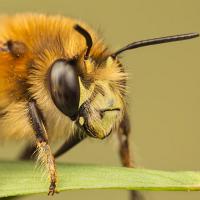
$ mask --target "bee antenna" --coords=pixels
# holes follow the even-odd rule
[[[199,36],[199,33],[189,33],[187,34],[183,34],[171,36],[157,38],[144,40],[139,41],[131,43],[124,47],[120,49],[111,55],[111,57],[116,58],[116,56],[123,52],[127,50],[129,50],[141,47],[153,45],[165,43],[178,41],[190,39],[194,38]]]
[[[91,48],[93,44],[92,38],[90,34],[83,28],[79,25],[77,23],[74,27],[74,29],[82,35],[83,35],[86,41],[87,48],[84,58],[86,60],[88,59]]]

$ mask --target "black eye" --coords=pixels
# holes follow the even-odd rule
[[[57,108],[62,112],[73,120],[75,120],[77,116],[80,98],[80,88],[78,76],[76,70],[76,65],[75,61],[67,61],[63,59],[62,60],[60,59],[61,60],[56,60],[52,65],[51,70],[49,76],[50,90],[51,96]]]

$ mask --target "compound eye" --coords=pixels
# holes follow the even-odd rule
[[[71,118],[71,120],[75,120],[77,116],[80,98],[80,88],[78,76],[76,70],[76,65],[75,61],[69,61],[62,59],[58,59],[60,60],[57,60],[52,64],[49,76],[50,90],[51,96],[53,100],[54,103],[59,110],[67,116]]]

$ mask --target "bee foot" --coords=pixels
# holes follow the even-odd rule
[[[50,184],[48,195],[51,196],[52,196],[56,193],[58,193],[56,190],[56,186],[54,182]]]

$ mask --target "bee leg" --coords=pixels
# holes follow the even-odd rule
[[[126,114],[125,116],[120,124],[118,133],[119,145],[119,153],[123,166],[130,167],[134,167],[134,164],[132,159],[131,158],[129,144],[130,127],[130,122],[128,117]]]
[[[119,126],[118,134],[119,144],[119,153],[121,161],[123,166],[128,167],[135,167],[133,158],[132,157],[130,151],[129,141],[130,131],[130,123],[128,115],[126,114],[123,119]],[[132,191],[130,192],[131,196],[131,200],[142,200],[144,199],[140,192],[134,191]]]
[[[38,108],[35,101],[30,101],[28,104],[30,119],[33,129],[35,132],[36,140],[36,144],[38,152],[38,158],[41,162],[45,164],[47,168],[50,175],[50,183],[48,195],[54,195],[54,194],[56,191],[56,174],[55,161],[51,151],[51,149],[48,143],[48,136],[44,125],[43,120],[42,114]]]
[[[70,138],[71,139],[67,138],[67,139],[63,144],[56,152],[54,155],[55,159],[56,158],[60,156],[71,149],[72,148],[78,144],[82,141],[87,137],[87,135],[83,133],[80,132],[82,131],[78,129]]]

